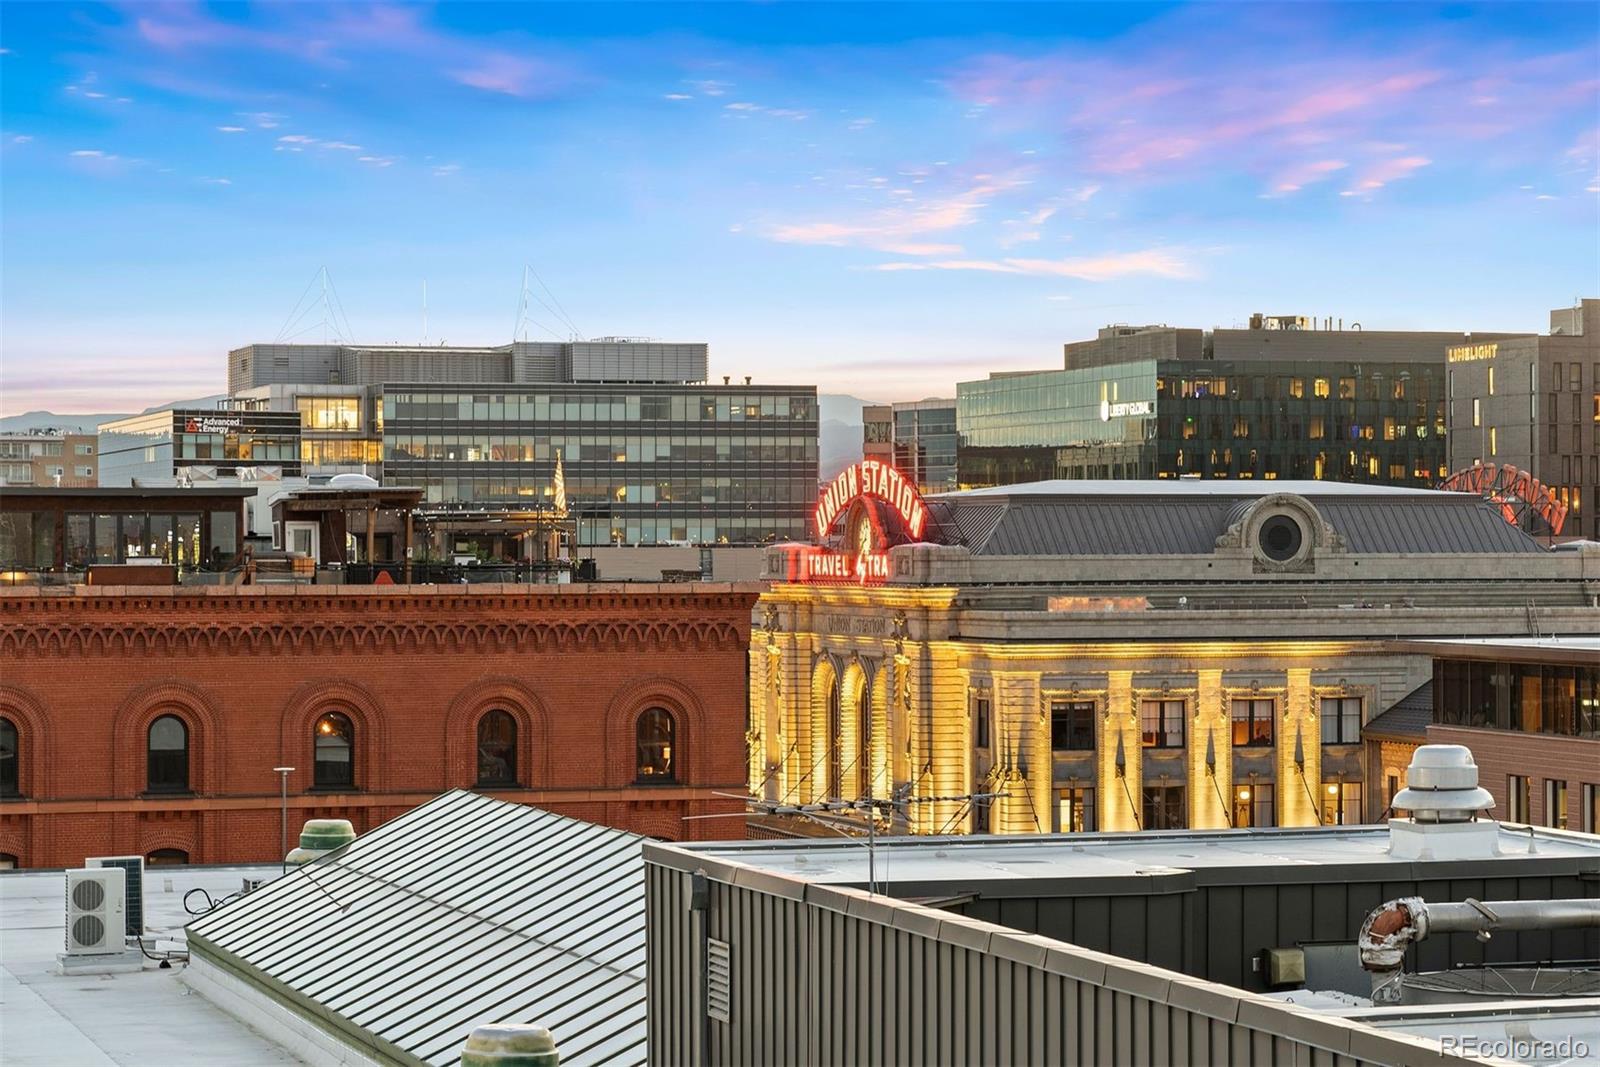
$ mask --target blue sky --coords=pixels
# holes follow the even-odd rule
[[[1548,309],[1600,291],[1600,34],[1594,5],[701,5],[75,4],[6,4],[0,48],[4,276],[0,299],[0,410],[117,411],[221,390],[227,348],[274,339],[317,270],[326,265],[358,341],[420,341],[425,281],[430,341],[503,343],[516,327],[523,266],[536,268],[580,332],[709,340],[714,373],[803,382],[878,400],[941,394],[992,370],[1059,365],[1060,346],[1112,321],[1234,326],[1254,311],[1337,316],[1373,328],[1544,329]],[[536,304],[529,337],[565,335],[570,328]],[[296,325],[321,337],[316,312]]]

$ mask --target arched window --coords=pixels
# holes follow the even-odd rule
[[[153,793],[181,793],[189,791],[189,740],[187,727],[181,719],[173,715],[162,715],[151,724],[148,734],[147,789]]]
[[[842,796],[844,772],[840,681],[835,679],[828,692],[827,722],[828,770],[826,799],[836,799]]]
[[[173,848],[152,850],[146,857],[146,866],[161,866],[184,865],[190,863],[189,854],[185,850]]]
[[[870,685],[867,679],[863,678],[857,698],[855,789],[857,798],[865,798],[870,791],[872,754],[872,736]]]
[[[314,727],[314,789],[354,788],[353,760],[354,730],[351,720],[344,714],[337,712],[326,712],[318,718]]]
[[[20,797],[20,771],[19,738],[15,724],[8,718],[0,717],[0,797]]]
[[[488,712],[480,718],[477,728],[477,785],[491,787],[517,785],[516,757],[517,741],[517,725],[513,716],[505,710],[496,709]]]
[[[0,853],[0,870],[8,870],[17,869],[20,865],[19,859],[16,855],[8,853]]]
[[[675,720],[669,712],[661,708],[650,708],[639,717],[636,728],[637,748],[637,780],[641,783],[675,783]]]

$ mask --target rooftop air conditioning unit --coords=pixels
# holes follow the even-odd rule
[[[121,868],[125,873],[125,891],[124,914],[127,937],[139,937],[144,933],[143,914],[143,892],[144,856],[115,856],[111,857],[91,857],[86,859],[84,865],[86,869],[108,868]]]
[[[68,956],[122,953],[124,945],[125,872],[117,867],[66,871],[66,906],[65,951]]]

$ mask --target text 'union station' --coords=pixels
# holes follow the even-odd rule
[[[1410,755],[1405,746],[1363,745],[1363,726],[1392,708],[1431,707],[1434,663],[1416,639],[1600,633],[1600,550],[1582,547],[1553,552],[1474,494],[1321,482],[1055,481],[921,497],[869,460],[825,489],[817,508],[818,542],[772,546],[766,556],[770,587],[755,607],[750,660],[750,789],[769,806],[872,800],[882,829],[923,834],[1296,826],[1374,821],[1387,809]],[[1552,701],[1568,700],[1571,723],[1600,724],[1578,706],[1599,696],[1593,670],[1552,677]],[[774,831],[806,832],[806,823],[768,814]]]

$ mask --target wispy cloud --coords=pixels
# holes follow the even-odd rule
[[[457,163],[449,163],[436,166],[432,168],[432,174],[437,177],[448,177],[459,173],[462,169],[461,165]]]
[[[1348,163],[1343,160],[1326,159],[1292,165],[1276,176],[1271,183],[1270,195],[1285,195],[1300,191],[1307,185],[1327,180],[1337,172],[1348,168]]]
[[[782,243],[863,247],[905,255],[944,255],[961,251],[959,244],[924,241],[928,235],[941,234],[972,225],[995,196],[1026,183],[1021,175],[974,175],[967,187],[949,195],[914,200],[878,210],[863,218],[841,221],[824,220],[776,225],[767,230],[767,237]],[[867,183],[887,185],[887,180]]]
[[[204,184],[224,186],[230,186],[234,183],[230,179],[223,177],[202,177],[198,180]]]
[[[247,132],[246,127],[227,125],[222,126],[217,126],[216,130],[223,133],[234,134]]]
[[[1419,170],[1430,165],[1431,160],[1421,156],[1406,156],[1378,161],[1364,168],[1356,178],[1354,184],[1341,192],[1341,196],[1357,196],[1369,194],[1384,187],[1394,181],[1409,177]]]
[[[397,161],[395,157],[367,155],[358,156],[358,162],[370,165],[379,168],[386,168],[391,166]]]
[[[1108,254],[1100,256],[1057,259],[1016,258],[967,260],[899,261],[878,264],[869,269],[880,271],[966,271],[1071,278],[1085,281],[1100,282],[1135,276],[1151,276],[1182,280],[1196,278],[1199,272],[1174,249],[1156,248],[1133,252]]]
[[[672,101],[685,101],[693,99],[692,94],[678,93],[668,93],[663,95],[664,99]]]
[[[780,119],[802,120],[811,116],[808,110],[768,106],[746,101],[740,101],[724,105],[725,111],[747,116],[761,114]]]

